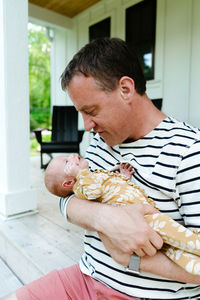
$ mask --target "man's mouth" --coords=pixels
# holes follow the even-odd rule
[[[104,131],[97,130],[95,130],[96,135],[98,133],[100,136],[103,132]]]

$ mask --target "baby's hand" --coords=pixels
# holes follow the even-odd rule
[[[133,173],[134,175],[134,171],[132,165],[131,165],[128,163],[120,163],[120,174],[121,174],[125,176],[129,179],[131,179],[132,175]]]

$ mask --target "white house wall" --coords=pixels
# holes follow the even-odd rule
[[[200,0],[157,0],[156,38],[155,59],[155,79],[147,82],[147,93],[151,99],[163,98],[163,111],[167,114],[191,123],[200,127],[199,110],[200,110],[199,97],[199,93],[200,85],[198,73],[200,66],[199,54],[200,46]],[[111,36],[116,37],[125,38],[125,12],[126,8],[139,2],[142,0],[102,0],[74,18],[70,19],[60,15],[60,22],[58,15],[47,10],[38,8],[29,4],[29,13],[31,18],[37,18],[37,13],[42,23],[42,11],[45,17],[44,23],[52,25],[55,31],[55,39],[53,43],[52,54],[52,104],[66,105],[71,105],[70,99],[61,91],[59,78],[66,65],[72,57],[74,53],[87,43],[89,38],[89,26],[94,24],[110,16],[111,18]],[[83,123],[80,118],[79,124],[79,128],[83,128]]]
[[[165,35],[164,72],[164,79],[163,83],[164,87],[163,96],[164,100],[163,109],[169,114],[183,120],[188,121],[189,115],[189,96],[190,77],[191,59],[191,39],[192,17],[192,7],[193,1],[181,0],[181,10],[180,7],[180,0],[167,0],[166,3]]]
[[[200,88],[200,82],[198,73],[200,68],[200,62],[199,58],[200,48],[200,0],[157,0],[156,40],[155,69],[155,79],[147,82],[147,92],[150,98],[163,98],[163,110],[166,114],[191,123],[196,126],[200,126],[200,120],[199,116],[200,106],[199,96]],[[124,39],[125,35],[125,9],[130,6],[139,2],[138,0],[104,0],[93,6],[82,13],[75,17],[76,22],[77,50],[88,42],[88,38],[89,26],[110,16],[111,16],[111,36]]]
[[[141,0],[104,0],[97,4],[75,17],[76,21],[76,28],[78,49],[85,45],[89,40],[89,26],[90,26],[110,16],[111,18],[111,36],[120,38],[125,39],[125,14],[126,8],[138,3]],[[160,1],[158,0],[157,9],[156,44],[156,48],[155,79],[148,82],[147,85],[147,89],[149,97],[153,99],[162,98],[163,96],[163,64],[164,42],[164,24],[165,4],[164,0]]]
[[[194,0],[193,2],[192,13],[192,27],[191,36],[192,34],[191,41],[191,61],[190,76],[190,80],[189,85],[190,89],[189,100],[190,98],[189,105],[189,114],[188,121],[192,123],[196,126],[200,127],[200,73],[199,75],[200,69],[200,1],[198,0]]]

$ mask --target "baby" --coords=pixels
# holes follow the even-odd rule
[[[76,153],[69,156],[58,156],[53,159],[48,166],[45,173],[45,185],[50,192],[61,197],[65,197],[69,194],[74,192],[77,197],[82,199],[95,200],[103,203],[115,205],[122,205],[133,204],[138,202],[155,206],[154,201],[146,196],[143,190],[142,190],[130,180],[134,172],[132,166],[128,163],[121,163],[119,167],[119,172],[106,171],[101,169],[91,173],[88,166],[88,162],[78,155]],[[145,219],[154,230],[159,233],[165,243],[161,251],[176,263],[189,272],[196,275],[200,275],[200,239],[198,235],[178,223],[165,214],[159,212],[152,215],[146,215]]]

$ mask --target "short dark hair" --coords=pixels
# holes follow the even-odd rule
[[[137,92],[141,95],[145,94],[146,88],[146,81],[137,56],[133,50],[129,48],[127,44],[122,40],[118,38],[100,38],[93,41],[87,44],[75,54],[73,58],[69,63],[61,76],[61,85],[63,90],[66,90],[70,82],[74,75],[81,73],[86,77],[91,76],[96,80],[101,89],[108,91],[112,91],[116,88],[119,81],[122,76],[127,76],[133,79],[135,83],[135,88]]]

